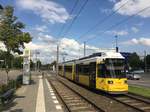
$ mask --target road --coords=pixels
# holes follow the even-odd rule
[[[150,73],[145,73],[147,74],[141,74],[142,78],[139,80],[128,80],[128,84],[131,85],[142,86],[150,88]]]

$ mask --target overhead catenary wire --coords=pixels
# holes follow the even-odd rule
[[[120,21],[106,29],[105,31],[101,32],[101,34],[99,34],[99,36],[103,34],[109,30],[111,30],[113,28],[120,26],[122,24],[123,24],[131,19],[137,15],[141,13],[150,8],[150,6],[149,6],[147,7],[146,7],[140,10],[136,13]],[[85,41],[86,42],[87,42],[92,39],[94,39],[98,36],[95,36]]]
[[[76,1],[73,6],[70,12],[70,14],[71,16],[77,6],[79,2],[79,0],[76,0]],[[66,25],[67,24],[63,24],[63,25],[59,33],[58,32],[58,37],[60,37],[62,33],[63,32]]]
[[[89,33],[93,31],[99,26],[103,24],[106,20],[108,20],[115,14],[123,7],[131,0],[127,0],[127,1],[114,11],[100,20],[94,25],[90,28],[83,34],[80,36],[79,35],[79,39],[81,39]]]
[[[71,23],[64,33],[63,38],[66,34],[67,36],[67,34],[70,30],[77,19],[78,17],[84,9],[87,4],[89,0],[86,0],[83,4],[79,10],[79,11],[75,17],[73,19]]]

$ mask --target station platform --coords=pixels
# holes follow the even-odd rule
[[[60,100],[55,93],[51,86],[48,82],[46,78],[42,78],[39,74],[39,76],[34,75],[33,77],[32,75],[32,80],[33,80],[31,84],[29,85],[24,85],[16,91],[16,93],[15,97],[13,101],[7,105],[3,111],[4,112],[64,112],[63,104],[62,106]]]

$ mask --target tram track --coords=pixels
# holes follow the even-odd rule
[[[143,98],[138,98],[130,94],[126,94],[124,95],[123,95],[115,97],[110,97],[113,99],[123,104],[135,109],[142,112],[150,112],[150,101],[149,100],[141,99]]]
[[[105,111],[101,109],[91,102],[86,99],[71,88],[59,80],[55,78],[52,79],[48,78],[49,83],[51,83],[52,87],[53,87],[57,94],[60,98],[69,112],[103,112]]]
[[[134,110],[132,111],[139,112],[150,112],[150,100],[145,98],[146,97],[142,97],[131,94],[120,95],[116,95],[104,94],[102,91],[102,93],[99,91],[94,91],[94,92],[93,97],[97,98],[94,96],[95,92],[97,94],[103,94],[101,95],[107,98],[111,99],[111,100],[113,103],[114,104],[114,100],[115,101],[123,105],[124,105],[124,106],[127,110],[129,109],[130,111],[130,108]],[[86,100],[87,100],[87,97],[86,97],[75,89],[71,87],[73,86],[69,85],[68,84],[65,80],[63,80],[59,77],[58,79],[60,83],[66,86],[76,93],[80,95],[79,96]],[[98,103],[94,101],[92,104],[93,105],[96,107],[101,107],[101,106],[96,104]],[[107,108],[106,110],[107,107],[103,108],[102,106],[103,111],[102,109],[103,112],[105,111],[107,112]],[[113,107],[116,108],[116,105],[118,104],[114,105],[111,108],[112,109]],[[88,100],[91,101],[91,100],[90,96]],[[72,83],[69,81],[68,81],[68,82]],[[123,107],[122,109],[124,109]]]

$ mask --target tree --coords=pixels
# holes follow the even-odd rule
[[[35,65],[35,64],[30,58],[30,66],[31,70],[33,70]]]
[[[23,64],[23,57],[14,57],[13,62],[13,67],[16,68],[22,68]]]
[[[10,6],[6,6],[5,8],[4,6],[2,13],[2,17],[0,21],[0,41],[3,42],[5,46],[7,51],[6,58],[7,69],[6,70],[7,72],[8,66],[8,62],[9,64],[11,60],[12,60],[10,56],[11,56],[11,53],[16,53],[20,54],[22,53],[21,49],[24,49],[24,43],[29,43],[32,39],[29,33],[28,32],[24,32],[22,31],[25,27],[25,26],[22,22],[18,21],[16,16],[14,16],[14,8]]]
[[[147,68],[150,69],[150,55],[148,55],[147,54],[146,59]]]
[[[36,63],[38,71],[39,70],[40,70],[42,64],[40,60],[39,59]]]
[[[11,54],[8,56],[11,58],[7,59],[7,52],[5,51],[0,50],[0,57],[1,63],[0,64],[2,65],[0,65],[2,68],[6,68],[7,65],[9,68],[11,67],[11,60],[9,60],[14,58],[15,57]],[[5,63],[7,62],[7,64]],[[6,61],[6,60],[7,60],[7,61]]]
[[[128,61],[130,66],[131,66],[133,70],[141,68],[141,63],[142,63],[139,56],[138,57],[137,53],[132,53],[129,57]]]
[[[1,22],[0,27],[0,41],[3,42],[7,50],[8,56],[10,53],[11,52],[18,52],[16,53],[20,54],[23,52],[19,49],[24,48],[24,43],[29,43],[32,39],[29,33],[27,32],[25,32],[21,31],[25,28],[25,26],[22,22],[18,21],[17,22],[17,17],[13,15],[14,10],[13,7],[9,6],[6,6],[3,10],[3,16],[4,16]]]

